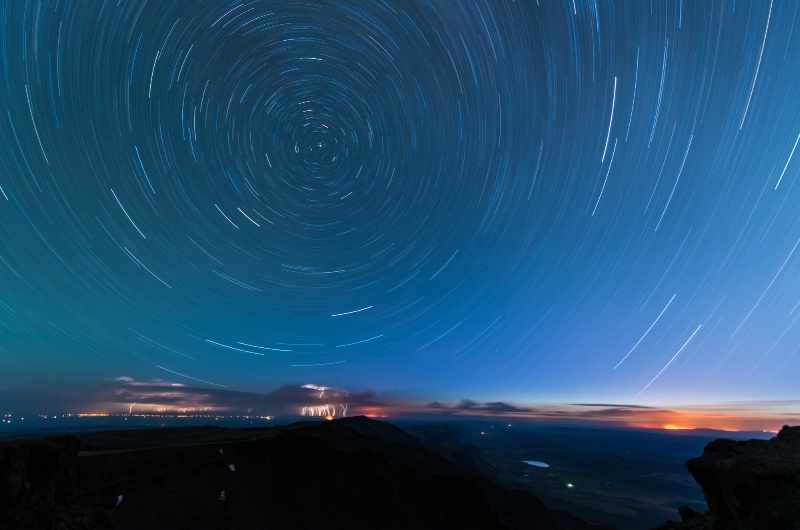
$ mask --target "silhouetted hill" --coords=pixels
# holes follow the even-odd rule
[[[583,529],[598,528],[566,513],[548,509],[532,494],[499,486],[456,465],[452,460],[427,449],[424,444],[394,425],[361,417],[325,422],[304,422],[268,429],[234,429],[202,428],[123,431],[82,435],[84,452],[78,453],[78,437],[57,437],[1,442],[0,451],[0,528],[40,529],[63,528],[210,528],[221,529],[274,528],[499,528]],[[483,466],[472,454],[465,462]]]

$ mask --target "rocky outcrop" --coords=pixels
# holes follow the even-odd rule
[[[800,529],[800,427],[785,426],[776,437],[769,440],[734,441],[725,439],[716,440],[707,445],[702,456],[687,461],[686,466],[702,489],[710,510],[702,516],[684,508],[681,513],[683,522],[664,524],[661,529],[676,529],[751,530],[772,529],[793,530]]]
[[[64,436],[12,441],[0,443],[0,526],[11,521],[23,522],[39,518],[54,520],[53,508],[75,493],[78,467],[78,451],[81,441],[75,436]]]

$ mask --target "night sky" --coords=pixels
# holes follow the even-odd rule
[[[408,401],[577,402],[675,405],[800,399],[800,131],[800,3],[791,1],[400,1],[31,1],[0,2],[0,402],[12,408],[24,403],[90,403],[95,391],[119,383],[177,384],[210,392],[266,393],[287,385],[314,384]]]

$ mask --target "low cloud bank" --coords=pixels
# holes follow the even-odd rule
[[[162,379],[139,381],[129,377],[116,377],[95,397],[95,402],[103,404],[110,410],[135,413],[201,412],[282,416],[290,415],[331,416],[367,414],[384,409],[386,404],[376,399],[373,392],[352,393],[344,389],[313,384],[286,385],[265,393],[247,392],[221,388],[210,388],[177,383]]]
[[[526,420],[568,424],[600,424],[612,427],[669,429],[673,430],[692,429],[714,429],[732,431],[777,431],[784,424],[800,424],[800,416],[797,412],[800,401],[786,401],[744,402],[672,407],[658,407],[641,405],[610,403],[584,403],[519,406],[503,402],[480,402],[470,399],[463,399],[456,403],[430,402],[409,415],[420,417],[444,416],[449,417],[495,418],[507,420]]]
[[[502,402],[486,402],[482,403],[467,399],[462,399],[459,403],[451,406],[440,403],[436,401],[428,403],[426,407],[430,409],[437,409],[442,412],[448,413],[461,413],[492,414],[497,414],[526,413],[533,412],[533,409],[515,406]]]

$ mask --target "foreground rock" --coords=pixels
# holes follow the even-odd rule
[[[78,450],[80,445],[80,439],[70,436],[3,442],[0,446],[0,529],[4,524],[4,520],[14,519],[21,523],[21,527],[27,526],[33,528],[47,526],[52,516],[49,507],[64,503],[69,495],[75,491],[77,471]],[[67,513],[59,518],[64,521],[70,520]]]
[[[124,529],[149,528],[501,528],[582,529],[597,528],[563,512],[547,509],[531,494],[505,488],[465,471],[444,457],[426,450],[420,442],[393,425],[361,417],[328,422],[309,422],[271,429],[231,430],[210,428],[181,430],[125,431],[84,437],[84,448],[93,450],[75,459],[77,438],[45,439],[0,443],[0,480],[5,488],[0,499],[0,528],[107,528]],[[44,446],[52,449],[40,463],[38,450],[23,449]]]
[[[721,530],[800,529],[800,427],[785,426],[776,437],[769,440],[736,441],[721,439],[707,445],[702,456],[686,462],[687,467],[703,490],[709,509],[706,514],[700,515],[685,507],[681,509],[682,522],[662,525],[659,529],[703,530],[708,529]]]

